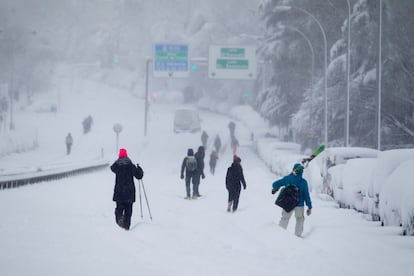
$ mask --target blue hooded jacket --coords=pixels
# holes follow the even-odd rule
[[[306,203],[308,209],[312,209],[312,205],[309,192],[307,181],[303,178],[302,179],[303,169],[297,170],[297,168],[302,165],[297,163],[293,166],[293,171],[296,171],[296,175],[292,173],[286,176],[279,180],[275,181],[272,185],[273,189],[278,189],[283,186],[286,186],[290,184],[294,184],[299,190],[299,200],[297,206],[302,207]]]

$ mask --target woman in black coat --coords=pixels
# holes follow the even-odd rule
[[[129,230],[130,225],[131,221],[132,211],[132,206],[135,201],[135,186],[133,178],[139,179],[143,179],[143,171],[141,167],[137,164],[136,166],[132,163],[131,159],[128,157],[126,149],[121,148],[119,152],[119,158],[112,164],[110,168],[116,175],[113,199],[116,203],[115,214],[115,219],[117,224],[124,229]]]
[[[228,201],[228,206],[227,211],[229,212],[233,211],[234,213],[237,209],[241,190],[241,185],[243,185],[243,189],[246,189],[246,182],[243,174],[243,170],[240,164],[242,160],[238,156],[234,155],[232,165],[228,169],[226,177],[226,188],[229,194]]]

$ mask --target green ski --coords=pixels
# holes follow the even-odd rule
[[[301,166],[297,167],[298,168],[294,171],[293,172],[295,175],[302,170],[307,167],[310,161],[311,161],[322,152],[325,150],[325,145],[321,145],[320,147],[307,158],[304,158],[301,162]]]

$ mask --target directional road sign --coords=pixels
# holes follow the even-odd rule
[[[252,46],[224,45],[211,45],[209,53],[209,78],[232,79],[256,79],[256,47]]]
[[[188,45],[182,44],[162,44],[158,43],[154,45],[153,54],[154,54],[153,63],[153,76],[156,77],[183,78],[189,76],[189,49]]]

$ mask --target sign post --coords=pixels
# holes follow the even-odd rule
[[[113,129],[116,134],[116,153],[118,152],[119,148],[119,134],[122,130],[123,128],[121,124],[120,123],[116,123],[115,125],[114,123]]]
[[[256,78],[256,47],[252,46],[222,45],[211,45],[209,51],[209,78],[226,79],[248,79],[252,80]]]
[[[164,44],[158,43],[154,45],[153,58],[153,77],[181,78],[185,78],[189,76],[189,49],[188,45],[184,44]]]

